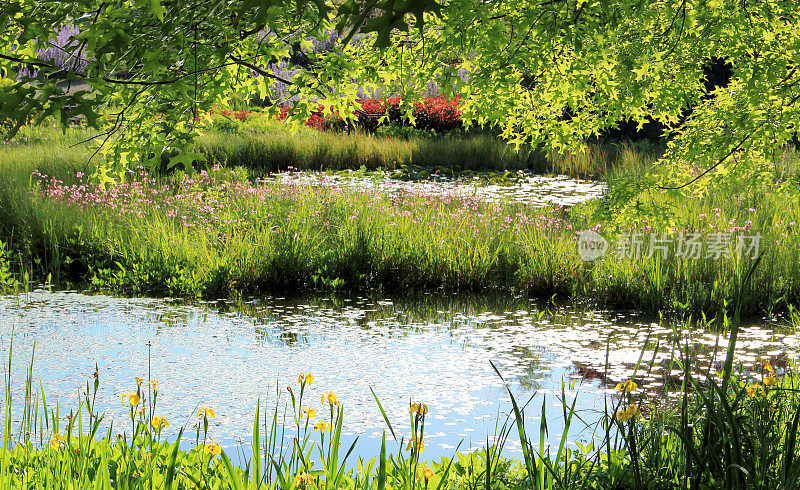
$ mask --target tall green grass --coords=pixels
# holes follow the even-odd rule
[[[656,145],[641,146],[636,149],[630,144],[591,144],[584,153],[570,154],[549,158],[541,151],[524,146],[517,150],[489,132],[473,132],[439,136],[413,136],[406,138],[355,131],[349,133],[313,130],[308,128],[292,130],[286,123],[271,121],[257,115],[244,122],[216,119],[216,123],[198,139],[196,149],[205,155],[209,164],[217,163],[230,166],[244,166],[254,171],[273,172],[292,167],[303,170],[329,170],[358,169],[363,166],[370,170],[378,169],[395,170],[405,167],[440,168],[453,171],[518,170],[564,174],[579,177],[603,178],[616,172],[638,170],[652,162],[660,155],[662,148]]]

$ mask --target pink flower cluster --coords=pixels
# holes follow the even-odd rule
[[[399,226],[408,232],[422,230],[426,233],[440,235],[456,233],[462,236],[511,239],[520,234],[542,233],[544,237],[561,239],[572,235],[573,226],[565,212],[520,205],[511,206],[487,202],[473,195],[436,192],[430,184],[421,184],[413,190],[396,190],[389,185],[372,189],[302,183],[295,181],[257,180],[253,182],[235,180],[233,172],[216,167],[210,171],[202,171],[177,183],[162,183],[140,170],[134,178],[105,189],[85,182],[79,176],[73,185],[34,170],[33,177],[38,184],[33,190],[34,195],[102,217],[104,223],[124,225],[132,220],[165,221],[188,230],[196,230],[207,235],[218,244],[223,244],[231,236],[267,227],[277,231],[287,226],[327,230],[348,228],[354,223],[382,224],[389,230]]]

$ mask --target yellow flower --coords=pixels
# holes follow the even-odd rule
[[[163,417],[158,416],[154,416],[151,422],[152,425],[154,429],[158,430],[169,427],[170,425],[167,419]]]
[[[60,448],[60,444],[66,441],[64,439],[60,434],[56,433],[55,432],[51,438],[50,443],[51,448],[57,450]]]
[[[617,414],[617,419],[622,422],[627,422],[633,418],[641,418],[641,413],[636,405],[630,405],[622,411]]]
[[[137,376],[136,375],[135,379],[137,386],[141,386],[143,380],[144,379]]]
[[[152,386],[154,392],[157,392],[158,390],[158,381],[157,381],[152,380],[147,383]]]
[[[628,380],[617,384],[615,388],[617,392],[618,391],[623,392],[628,392],[628,393],[636,391],[639,385],[632,380]]]
[[[144,415],[145,411],[145,407],[144,406],[137,411],[135,413],[136,416],[140,416]]]
[[[329,391],[321,395],[321,404],[324,404],[326,400],[332,405],[339,405],[338,396],[331,391]]]
[[[130,407],[134,407],[140,404],[140,397],[137,392],[130,392],[121,395],[121,401],[124,407],[126,405],[125,401],[127,397]]]
[[[768,376],[764,377],[763,382],[764,386],[775,386],[776,384],[776,378],[771,372]]]
[[[216,417],[215,413],[213,409],[207,406],[201,406],[198,411],[197,418],[202,418],[206,417],[210,419]]]
[[[314,476],[307,473],[299,473],[295,478],[295,485],[304,488],[308,485],[314,485],[315,481]]]
[[[307,407],[302,410],[302,414],[307,414],[308,418],[314,418],[316,415],[316,410],[311,407]]]
[[[415,437],[417,438],[410,439],[407,445],[406,450],[410,450],[415,447],[419,453],[424,452],[425,448],[425,444],[423,438]]]
[[[422,403],[412,403],[410,407],[410,413],[414,414],[415,413],[416,413],[420,415],[427,414],[428,410],[428,408],[426,404]]]
[[[433,470],[428,467],[427,464],[424,463],[418,467],[416,473],[417,478],[419,479],[424,477],[426,479],[430,479],[434,474]]]
[[[298,378],[298,383],[303,384],[309,385],[313,383],[314,379],[313,375],[310,373],[301,373]]]
[[[769,359],[765,358],[766,359],[761,359],[761,365],[762,369],[770,373],[772,373],[774,370]]]
[[[317,431],[324,432],[326,431],[331,433],[332,427],[330,423],[323,421],[319,421],[321,422],[317,422],[314,426],[314,430]]]
[[[758,384],[748,384],[746,388],[749,397],[753,397],[757,395],[758,393],[765,394],[764,388],[762,385]]]
[[[220,445],[216,443],[210,443],[205,445],[203,449],[204,454],[210,454],[213,456],[217,456],[221,454],[222,450]]]

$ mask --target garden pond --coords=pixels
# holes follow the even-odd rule
[[[425,169],[414,174],[414,180],[404,173],[380,171],[370,172],[346,170],[334,173],[292,171],[273,174],[266,181],[276,180],[281,183],[299,185],[315,185],[366,190],[395,194],[404,192],[432,196],[472,196],[488,202],[510,202],[540,207],[552,205],[571,206],[590,199],[602,197],[607,188],[607,184],[597,181],[577,179],[562,175],[542,175],[527,171],[470,173],[462,175],[438,174],[435,169]]]
[[[633,377],[637,362],[643,360],[635,375],[646,403],[671,396],[665,390],[679,370],[668,362],[676,340],[687,341],[696,365],[708,368],[724,357],[725,336],[706,329],[683,330],[678,326],[635,316],[568,308],[539,309],[530,299],[436,294],[401,299],[358,297],[265,298],[232,305],[224,302],[189,304],[163,299],[125,298],[71,291],[40,289],[28,294],[0,297],[0,331],[4,356],[13,340],[12,387],[18,419],[27,367],[33,352],[33,380],[41,379],[50,404],[58,400],[62,416],[77,408],[79,397],[97,368],[100,381],[98,407],[119,431],[129,426],[127,411],[120,402],[120,394],[135,389],[135,376],[159,380],[158,410],[172,423],[167,433],[174,438],[179,428],[196,424],[197,405],[208,405],[217,412],[208,434],[236,459],[237,447],[247,447],[257,400],[273,411],[277,401],[280,416],[289,400],[287,386],[298,391],[298,374],[309,372],[315,377],[302,404],[320,409],[320,394],[335,391],[344,408],[344,444],[358,436],[355,453],[371,457],[377,454],[386,424],[370,388],[381,402],[397,436],[391,444],[409,436],[409,402],[427,403],[425,459],[434,459],[486,446],[511,411],[508,388],[520,403],[531,401],[524,413],[533,439],[538,440],[543,404],[547,418],[549,443],[558,444],[563,428],[562,392],[569,403],[577,396],[576,409],[583,421],[574,423],[567,435],[569,445],[589,439],[605,403],[617,403],[614,383]],[[746,370],[760,357],[769,357],[778,369],[797,356],[798,336],[782,328],[745,323],[738,345],[737,364]],[[519,440],[510,436],[505,448],[509,455],[520,455]],[[291,414],[287,412],[285,439],[293,438]]]

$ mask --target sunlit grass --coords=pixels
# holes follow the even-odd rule
[[[749,261],[737,260],[732,250],[720,258],[691,259],[647,257],[645,242],[641,258],[607,256],[594,262],[582,262],[577,252],[577,231],[595,228],[612,241],[627,232],[639,232],[646,243],[653,234],[693,232],[762,233],[763,262],[753,279],[757,285],[742,302],[745,315],[770,315],[800,302],[800,243],[796,224],[800,222],[800,205],[766,188],[748,188],[746,194],[727,189],[691,199],[650,190],[639,198],[645,212],[616,209],[614,195],[626,192],[629,177],[648,168],[648,157],[630,147],[595,149],[595,156],[567,159],[576,174],[589,170],[597,161],[617,161],[609,181],[612,197],[567,209],[534,207],[513,203],[489,203],[467,196],[394,195],[348,188],[260,183],[253,179],[265,170],[247,159],[249,166],[212,168],[203,173],[150,177],[130,174],[126,183],[104,192],[86,183],[92,167],[86,163],[87,149],[69,146],[86,135],[78,132],[61,136],[49,129],[57,142],[17,143],[0,152],[0,233],[9,248],[5,259],[17,267],[62,281],[91,280],[98,286],[129,294],[216,298],[310,289],[381,289],[386,292],[445,289],[463,291],[504,290],[550,299],[552,295],[586,301],[602,307],[625,308],[648,312],[669,311],[717,316],[731,306],[736,283]],[[276,133],[275,139],[300,152],[304,145],[382,144],[380,137],[313,132],[311,136]],[[775,176],[794,175],[794,154],[788,154]],[[245,138],[240,132],[230,137],[247,145],[258,145],[264,135]],[[201,138],[201,145],[221,136],[212,133]],[[423,144],[398,138],[393,144]]]

